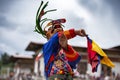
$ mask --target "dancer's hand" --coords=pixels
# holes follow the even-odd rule
[[[76,35],[82,36],[83,37],[87,36],[87,35],[84,29],[79,29],[81,30],[75,30]]]

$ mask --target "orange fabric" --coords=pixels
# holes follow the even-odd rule
[[[73,49],[69,44],[68,46],[68,50],[64,50],[65,53],[68,60],[71,61],[75,60],[81,55]]]
[[[72,29],[64,31],[64,35],[68,38],[66,39],[70,39],[76,36],[74,29]]]
[[[64,30],[64,34],[67,38],[68,39],[72,38],[71,37],[69,30],[65,31]]]

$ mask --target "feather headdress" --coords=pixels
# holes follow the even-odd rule
[[[50,10],[45,11],[45,9],[48,5],[48,2],[45,3],[45,5],[43,1],[41,1],[40,5],[37,11],[36,18],[36,23],[35,30],[33,31],[40,33],[38,34],[42,34],[42,36],[46,37],[45,32],[42,28],[43,24],[47,21],[52,21],[52,19],[43,18],[42,20],[42,17],[49,12],[56,11],[56,9]]]

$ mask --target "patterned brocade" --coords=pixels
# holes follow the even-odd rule
[[[64,50],[61,50],[58,55],[57,57],[56,57],[51,70],[50,75],[51,76],[55,74],[63,74],[70,73],[72,76],[72,72],[73,73],[71,68],[69,64],[68,63],[67,59],[63,51]]]

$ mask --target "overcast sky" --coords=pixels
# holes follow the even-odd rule
[[[43,0],[45,1],[49,1],[49,3],[47,9],[57,9],[57,11],[49,13],[44,17],[46,17],[51,19],[66,18],[67,22],[64,24],[65,26],[64,30],[72,28],[79,29],[84,28],[86,31],[93,40],[102,48],[108,49],[109,48],[117,46],[120,46],[120,14],[120,0]],[[34,30],[35,22],[35,18],[37,10],[41,1],[42,0],[0,0],[0,53],[2,52],[6,52],[10,54],[16,54],[14,53],[25,54],[30,54],[26,52],[25,49],[30,42],[32,41],[40,43],[46,43],[44,42],[48,41],[39,34],[35,32],[33,32]],[[78,37],[71,40],[70,39],[69,44],[79,46],[86,47],[86,39],[84,38]]]

